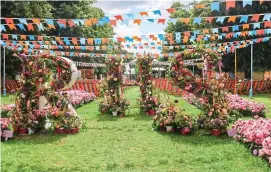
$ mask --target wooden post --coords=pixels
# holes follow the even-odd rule
[[[235,49],[235,81],[234,94],[237,94],[237,57],[236,50],[238,49]]]

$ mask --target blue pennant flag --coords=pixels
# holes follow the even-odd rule
[[[263,42],[268,42],[270,38],[269,37],[265,37],[264,39],[263,37]]]
[[[176,39],[178,37],[182,37],[181,36],[180,32],[176,32],[175,35]]]
[[[79,20],[78,19],[74,19],[71,21],[73,21],[75,25],[80,26]]]
[[[169,56],[172,57],[174,55],[173,52],[169,52]]]
[[[81,50],[86,50],[86,46],[81,46]]]
[[[44,45],[42,46],[46,49],[49,49],[49,46],[48,45]]]
[[[1,32],[4,31],[6,31],[6,29],[4,25],[1,25]]]
[[[63,49],[64,47],[60,45],[58,45],[58,47],[59,49]]]
[[[264,21],[270,21],[271,17],[271,14],[265,14],[263,20]]]
[[[5,42],[1,40],[0,41],[0,45],[5,46],[6,46],[6,42]]]
[[[222,40],[223,39],[222,35],[219,35],[218,38],[218,40]]]
[[[100,38],[96,38],[94,39],[95,45],[100,45],[102,43]]]
[[[125,40],[128,41],[129,41],[129,37],[125,37]]]
[[[256,30],[254,30],[252,31],[253,35],[254,36],[258,35],[257,34]]]
[[[85,25],[85,20],[83,19],[79,19],[79,23],[82,25]]]
[[[239,37],[240,33],[241,32],[237,32],[233,34],[233,38],[235,38]]]
[[[43,27],[42,23],[38,24],[37,25],[37,26],[40,31],[44,31],[44,27]]]
[[[125,19],[124,18],[122,22],[123,24],[128,26],[129,22],[129,20]]]
[[[58,24],[60,28],[65,28],[67,27],[63,24],[59,22],[56,23]]]
[[[146,19],[150,22],[154,22],[154,19]]]
[[[253,25],[253,29],[260,28],[260,23],[254,23]]]
[[[102,18],[103,22],[106,23],[110,23],[110,21],[109,17],[106,17],[106,16]]]
[[[211,5],[211,12],[215,11],[215,10],[219,11],[219,2],[212,2]]]
[[[29,41],[25,41],[25,44],[28,45],[29,45]]]
[[[85,38],[80,38],[80,43],[83,45],[85,45]]]
[[[17,39],[17,35],[12,35],[12,39],[18,40]]]
[[[46,23],[50,25],[54,25],[54,21],[51,19],[45,19]]]
[[[63,38],[63,39],[66,45],[71,45],[69,39],[66,37]]]
[[[208,41],[209,40],[208,36],[205,36],[204,39],[204,41]]]
[[[253,36],[253,31],[249,31],[248,34],[249,36]]]
[[[31,54],[33,49],[28,49],[28,53]]]
[[[176,43],[181,43],[181,38],[180,37],[176,37],[175,41],[176,39]]]
[[[164,41],[164,35],[162,34],[158,34],[158,38],[162,41]]]
[[[26,24],[27,26],[27,22],[25,18],[18,18],[19,22],[22,24]]]
[[[253,39],[253,42],[256,43],[257,41],[257,39]]]
[[[158,46],[157,48],[158,50],[162,50],[162,46]]]
[[[32,49],[34,49],[34,44],[30,44],[29,47]]]
[[[251,5],[252,7],[252,0],[243,0],[243,7],[245,7],[247,5]]]
[[[270,34],[271,34],[271,29],[265,29],[265,35]]]
[[[56,41],[52,41],[51,40],[52,44],[57,45]]]
[[[29,40],[34,40],[34,38],[35,40],[34,35],[29,35],[28,38],[29,36]]]
[[[224,22],[225,17],[218,17],[216,21],[218,23],[219,22],[223,24]]]
[[[176,24],[177,20],[178,19],[173,18],[168,20],[170,21],[168,22],[173,22],[171,23]]]
[[[99,46],[95,46],[95,48],[96,50],[100,50],[100,47]]]
[[[191,42],[195,42],[195,38],[197,38],[195,36],[191,36],[190,41]]]
[[[234,25],[233,27],[232,25],[232,31],[234,32],[235,31],[239,31],[239,26],[238,25]]]
[[[161,11],[160,10],[157,10],[153,11],[154,15],[158,14],[159,15],[161,16]]]
[[[248,19],[248,15],[243,15],[243,17],[242,15],[239,23],[243,23],[241,22],[247,23]]]
[[[200,30],[197,30],[193,31],[193,34],[196,35],[200,33]]]
[[[49,52],[50,54],[54,54],[54,51],[50,50]]]
[[[70,56],[74,56],[74,52],[70,52]]]
[[[134,15],[132,14],[126,14],[129,19],[134,19]]]
[[[26,31],[26,30],[23,24],[17,24],[18,26],[22,31]]]
[[[40,45],[43,45],[43,41],[38,41]]]
[[[152,45],[155,45],[155,43],[153,42],[149,43]]]
[[[218,28],[213,28],[212,31],[214,33],[218,33]]]
[[[194,19],[193,23],[198,24],[200,24],[202,19],[201,17],[198,17],[194,18]]]
[[[17,45],[17,41],[12,41],[12,44]]]

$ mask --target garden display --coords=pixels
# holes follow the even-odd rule
[[[122,72],[122,68],[121,67],[123,59],[120,57],[111,57],[106,60],[107,70],[108,70],[107,75],[106,81],[101,81],[98,87],[99,87],[100,91],[104,96],[103,102],[99,102],[99,109],[101,113],[112,113],[113,116],[117,116],[124,117],[125,115],[125,111],[128,107],[130,103],[129,101],[123,98]]]

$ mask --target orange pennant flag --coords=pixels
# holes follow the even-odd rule
[[[8,25],[11,31],[12,30],[16,30],[16,28],[14,24],[8,24]]]
[[[165,19],[158,19],[158,25],[160,23],[164,24],[165,23]]]
[[[230,33],[226,34],[225,38],[230,39],[231,39],[231,38],[233,35],[233,33]]]
[[[242,31],[244,32],[241,32],[240,36],[246,37],[248,34],[248,32],[246,31]]]
[[[195,6],[197,9],[201,9],[206,7],[205,4],[198,4]]]
[[[222,32],[228,32],[229,30],[228,29],[230,28],[226,27],[222,27]]]
[[[174,8],[170,8],[166,10],[169,12],[167,13],[175,13],[176,11],[176,9]]]
[[[72,27],[76,24],[71,20],[68,20],[68,23],[70,27]]]
[[[256,21],[257,23],[260,17],[260,15],[258,14],[256,14],[252,16],[251,21]]]
[[[187,43],[189,38],[188,36],[184,36],[183,41],[183,43]]]
[[[235,6],[235,0],[226,0],[226,10],[227,10],[232,7],[233,9]]]
[[[65,49],[69,49],[69,46],[64,46]]]
[[[209,29],[203,29],[203,34],[208,33],[209,33]]]
[[[256,33],[258,35],[264,35],[264,30],[262,28],[261,30],[257,30]]]
[[[263,0],[258,0],[260,1],[260,5],[265,1]]]
[[[26,35],[20,35],[20,37],[22,40],[26,40]]]
[[[60,41],[60,37],[55,37],[56,42],[57,41]]]
[[[110,20],[110,25],[117,27],[116,26],[116,20]]]
[[[65,55],[68,56],[69,56],[69,52],[65,52]]]
[[[236,16],[231,16],[230,18],[229,16],[228,23],[230,22],[233,22],[234,23],[236,19]]]
[[[92,20],[90,19],[86,19],[85,22],[86,26],[91,26],[92,24]]]
[[[248,29],[249,29],[249,24],[244,24],[243,26],[243,30]]]
[[[120,20],[123,21],[123,19],[121,15],[117,15],[116,17],[115,15],[116,20]]]
[[[38,40],[41,41],[43,41],[43,36],[38,36]]]
[[[97,24],[98,23],[98,19],[97,18],[93,18],[91,19],[92,23],[93,24]]]
[[[180,21],[186,24],[188,24],[190,20],[190,18],[181,18]]]
[[[79,46],[75,46],[75,49],[78,50],[82,47]]]
[[[190,36],[190,31],[185,31],[187,32],[183,32],[184,36]]]
[[[140,15],[142,16],[146,15],[144,16],[148,16],[148,12],[140,12]]]
[[[93,43],[94,39],[92,38],[88,38],[87,41],[89,45],[93,45]]]
[[[215,36],[211,36],[211,40],[215,40],[216,37]]]
[[[141,42],[141,39],[143,38],[138,38],[138,41]]]
[[[45,41],[45,44],[48,45],[50,44],[50,41]]]
[[[264,28],[266,28],[271,27],[271,21],[268,21],[264,22]]]
[[[212,21],[214,17],[206,17],[205,20],[206,21],[210,23],[212,23]]]
[[[141,19],[135,19],[134,22],[134,24],[136,24],[140,25],[141,21]]]
[[[102,46],[101,49],[103,50],[107,50],[107,47],[106,46]]]
[[[77,40],[77,38],[75,37],[72,38],[72,42],[74,45],[78,45]]]
[[[30,30],[34,31],[33,25],[30,23],[28,25],[27,23],[28,31],[32,31]]]
[[[33,23],[38,24],[40,24],[40,20],[38,19],[32,19]]]

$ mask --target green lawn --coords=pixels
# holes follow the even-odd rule
[[[95,171],[113,171],[118,172],[125,171],[130,172],[134,171],[143,172],[147,171],[160,172],[170,171],[183,172],[197,171],[200,172],[213,172],[217,171],[222,172],[266,172],[271,171],[266,161],[252,155],[248,149],[234,140],[225,136],[218,138],[211,136],[201,136],[197,135],[183,136],[177,134],[159,133],[151,130],[152,117],[146,116],[139,116],[136,100],[140,95],[138,87],[129,88],[124,95],[132,101],[131,109],[125,118],[119,118],[106,115],[99,115],[95,101],[76,110],[85,121],[86,127],[75,135],[52,135],[54,134],[18,137],[8,142],[2,144],[2,172],[23,171],[37,171],[41,172],[72,171],[72,172],[83,171],[90,172]],[[179,104],[193,114],[197,114],[198,110],[179,98]],[[174,96],[170,96],[170,99],[174,100]]]
[[[10,104],[14,103],[11,98],[12,98],[12,95],[8,95],[6,96],[2,96],[1,98],[1,102],[0,100],[1,104]]]

